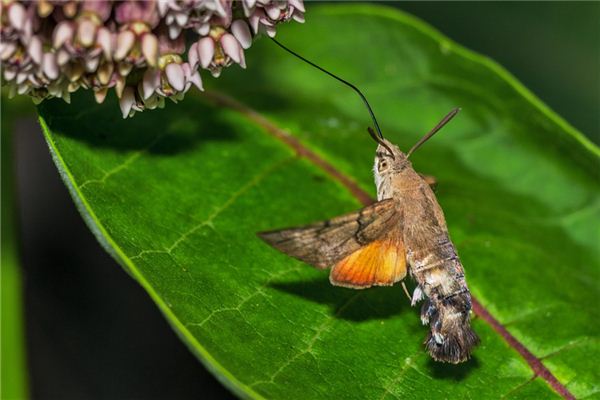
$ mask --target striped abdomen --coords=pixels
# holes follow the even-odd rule
[[[430,325],[430,332],[425,342],[427,348],[433,359],[444,362],[457,363],[467,360],[470,356],[472,349],[480,340],[471,328],[470,323],[471,297],[465,279],[463,269],[454,246],[445,233],[436,240],[430,242],[433,246],[426,249],[409,250],[408,259],[410,266],[410,272],[418,284],[413,295],[412,304],[426,297],[421,310],[422,323]]]

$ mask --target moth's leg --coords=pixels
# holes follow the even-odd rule
[[[411,301],[411,297],[408,290],[407,289],[404,281],[401,281],[401,285],[406,295],[409,300],[410,301]]]
[[[436,189],[437,185],[437,181],[435,177],[430,175],[420,174],[419,174],[424,181],[434,190]]]

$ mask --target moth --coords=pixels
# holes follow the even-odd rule
[[[389,286],[401,281],[409,274],[418,283],[411,297],[411,306],[424,299],[421,309],[421,322],[430,325],[430,331],[423,343],[434,360],[456,364],[468,360],[479,339],[470,325],[471,297],[465,278],[465,273],[454,245],[450,239],[444,215],[433,191],[425,178],[414,170],[409,159],[411,154],[455,116],[459,109],[454,109],[406,153],[383,137],[368,103],[360,91],[352,86],[362,97],[370,111],[379,134],[368,128],[370,134],[377,144],[374,166],[374,175],[378,201],[353,213],[301,227],[258,233],[259,237],[278,250],[321,269],[331,267],[329,278],[331,284],[354,289],[365,289],[374,286]],[[323,69],[293,53],[317,68]],[[326,71],[336,79],[346,82]]]
[[[375,286],[390,286],[404,279],[408,273],[415,279],[417,286],[412,295],[411,306],[424,299],[421,309],[421,323],[430,325],[430,331],[424,344],[434,360],[452,363],[465,362],[470,356],[472,348],[480,341],[470,325],[471,298],[464,272],[455,247],[450,239],[444,215],[431,188],[424,178],[414,170],[408,158],[412,151],[406,154],[388,140],[378,138],[371,129],[371,134],[378,144],[375,157],[374,172],[378,201],[356,212],[302,227],[259,233],[260,237],[270,245],[287,254],[321,269],[331,267],[330,282],[334,285],[357,289],[363,289]]]

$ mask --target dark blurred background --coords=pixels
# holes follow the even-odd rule
[[[600,143],[600,1],[578,2],[528,2],[524,1],[502,2],[470,2],[393,2],[396,6],[423,19],[459,43],[497,61],[556,112],[596,143]]]
[[[179,340],[146,294],[100,247],[81,219],[52,162],[36,121],[31,118],[19,120],[15,127],[16,172],[20,253],[25,291],[27,360],[31,396],[40,399],[184,399],[188,398],[225,399],[232,397],[226,389],[210,375]],[[600,142],[600,2],[459,2],[386,2],[420,17],[456,41],[499,62],[556,111],[595,142]],[[306,22],[310,26],[310,4]]]

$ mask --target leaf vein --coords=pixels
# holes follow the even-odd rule
[[[312,352],[313,347],[322,334],[325,332],[335,317],[341,315],[363,292],[358,292],[346,300],[338,309],[335,314],[326,316],[326,320],[322,324],[316,328],[315,333],[308,343],[306,348],[297,353],[286,361],[272,374],[268,380],[260,380],[250,384],[250,387],[254,387],[260,384],[274,384],[277,377],[288,367],[300,357],[306,354],[310,354],[314,356]]]
[[[243,306],[245,304],[253,298],[259,295],[267,296],[264,289],[274,280],[289,273],[294,272],[300,270],[297,266],[296,268],[288,269],[284,270],[272,275],[260,286],[254,291],[242,299],[237,305],[230,307],[226,307],[214,310],[202,320],[200,322],[196,322],[186,323],[185,326],[190,327],[202,327],[211,319],[216,315],[223,312],[232,311],[236,311],[241,313],[241,309]],[[264,336],[261,333],[260,336]]]
[[[117,165],[111,169],[105,172],[101,178],[97,179],[89,179],[80,184],[79,187],[80,190],[90,184],[94,183],[103,184],[112,176],[121,171],[125,169],[132,164],[156,144],[159,140],[165,136],[165,134],[160,134],[155,137],[147,146],[134,152],[129,156],[121,163]]]
[[[404,376],[409,369],[415,369],[419,374],[424,375],[423,373],[415,368],[413,363],[415,358],[416,358],[423,352],[419,350],[405,359],[404,364],[396,376],[384,387],[384,391],[379,400],[383,400],[386,396],[390,395],[398,399],[399,397],[393,392],[391,390]],[[431,379],[429,376],[425,375],[426,376]]]
[[[239,198],[249,190],[257,185],[268,175],[288,162],[289,162],[294,158],[287,158],[269,166],[251,179],[228,198],[223,204],[219,206],[209,215],[207,219],[198,223],[183,233],[169,246],[163,249],[157,249],[143,250],[129,258],[134,259],[140,258],[144,255],[154,253],[165,253],[171,255],[174,250],[182,243],[188,239],[192,235],[204,227],[211,227],[215,219],[223,212],[227,209]]]

